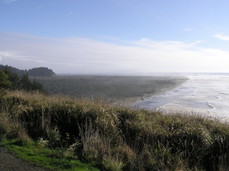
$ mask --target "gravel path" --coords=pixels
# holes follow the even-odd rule
[[[7,149],[3,147],[0,146],[0,171],[49,171],[46,169],[44,169],[36,166],[16,157],[8,153]]]

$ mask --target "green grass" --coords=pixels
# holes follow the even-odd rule
[[[46,148],[40,146],[39,144],[30,142],[23,145],[15,145],[18,143],[16,139],[10,140],[8,140],[4,139],[2,145],[3,145],[8,148],[9,152],[25,160],[38,166],[41,166],[52,170],[65,171],[96,171],[100,170],[93,167],[89,164],[85,164],[76,159],[72,156],[68,154],[65,154],[64,151],[60,150],[53,150]]]

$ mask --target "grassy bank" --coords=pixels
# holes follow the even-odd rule
[[[44,142],[45,141],[41,141],[33,142],[34,141],[26,142],[22,142],[22,140],[17,138],[11,139],[9,139],[3,138],[1,144],[6,147],[7,147],[9,152],[25,160],[38,166],[57,171],[59,170],[62,171],[96,171],[100,170],[95,168],[90,165],[91,164],[86,164],[81,162],[76,158],[68,152],[61,149],[54,149],[46,148]]]
[[[5,134],[8,139],[15,138],[19,139],[21,143],[32,141],[36,143],[43,143],[44,147],[62,151],[62,153],[68,153],[76,159],[91,164],[95,167],[105,170],[178,170],[229,170],[229,126],[220,122],[194,116],[187,116],[177,115],[165,116],[157,112],[150,112],[142,110],[132,110],[127,108],[110,106],[103,101],[98,101],[76,100],[69,98],[46,96],[36,93],[31,94],[23,92],[8,92],[7,96],[0,100],[1,119],[0,120],[0,133]]]

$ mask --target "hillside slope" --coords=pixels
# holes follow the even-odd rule
[[[113,170],[179,170],[225,170],[229,169],[229,130],[229,125],[221,123],[216,120],[194,116],[186,116],[181,114],[165,116],[158,112],[152,112],[141,110],[132,110],[127,108],[110,106],[103,101],[76,100],[69,98],[50,96],[46,96],[38,93],[34,94],[16,91],[7,93],[9,94],[0,100],[1,111],[0,130],[6,134],[24,139],[28,139],[28,137],[34,141],[47,140],[46,146],[53,148],[61,148],[72,153],[79,160],[92,163],[93,165],[102,169]]]

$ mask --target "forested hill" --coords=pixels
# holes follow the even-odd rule
[[[0,65],[0,69],[1,71],[5,70],[10,71],[10,72],[15,73],[20,77],[21,77],[26,74],[26,70],[21,70],[11,66],[6,65],[4,66],[5,65]]]
[[[28,74],[29,76],[33,76],[37,77],[35,76],[42,77],[51,77],[56,75],[52,70],[46,67],[41,67],[37,68],[33,68],[29,70],[28,69]]]
[[[29,69],[28,71],[26,70],[21,70],[11,66],[8,66],[0,65],[0,70],[7,70],[11,72],[15,73],[20,77],[21,77],[26,74],[28,74],[28,76],[37,77],[49,77],[56,76],[56,73],[54,72],[50,69],[46,67],[41,67]]]

